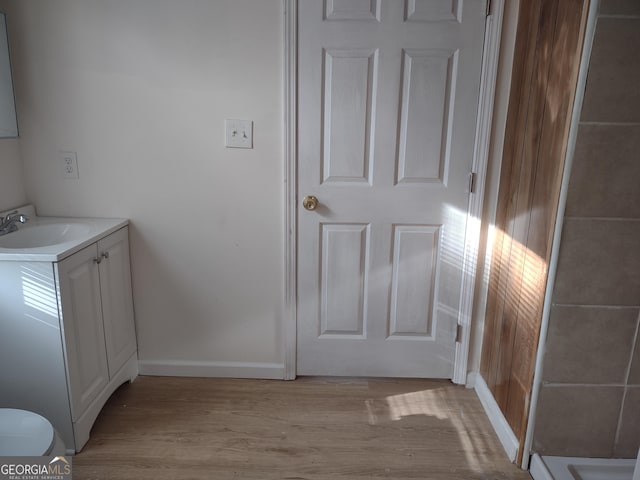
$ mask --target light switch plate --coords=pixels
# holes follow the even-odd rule
[[[229,119],[225,119],[225,147],[230,148],[244,148],[253,149],[253,123],[251,120]]]
[[[78,167],[77,160],[77,152],[62,151],[60,154],[60,166],[63,178],[68,179],[79,179]]]

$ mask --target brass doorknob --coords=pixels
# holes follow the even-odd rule
[[[317,198],[312,195],[308,195],[303,198],[303,203],[302,201],[303,207],[307,210],[312,211],[316,209],[318,206],[319,202]]]

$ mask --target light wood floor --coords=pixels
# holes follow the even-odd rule
[[[376,479],[530,479],[529,475],[508,462],[474,392],[445,381],[365,379],[301,378],[293,382],[249,380],[158,377],[140,377],[132,384],[124,385],[111,397],[94,426],[88,444],[73,460],[73,480],[96,479],[172,480],[177,479]]]

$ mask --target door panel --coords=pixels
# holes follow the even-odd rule
[[[364,328],[366,317],[366,288],[368,276],[368,254],[369,232],[368,225],[322,224],[321,265],[321,324],[320,337],[331,335],[346,335],[364,337],[365,333]]]
[[[397,337],[402,336],[409,336],[427,338],[433,338],[433,302],[437,280],[436,268],[437,264],[439,236],[440,226],[404,226],[398,225],[394,227],[391,305],[389,335]]]
[[[402,75],[403,79],[398,162],[398,182],[436,182],[443,183],[445,170],[448,165],[448,152],[450,140],[450,109],[453,104],[451,98],[455,92],[452,83],[452,74],[455,69],[457,57],[454,51],[404,50]]]
[[[459,22],[462,11],[462,0],[406,0],[406,17],[407,21],[426,22],[451,21]]]
[[[381,0],[325,0],[325,19],[330,20],[360,20],[379,21],[380,3]]]
[[[321,204],[313,211],[298,209],[298,374],[440,377],[452,377],[462,271],[462,258],[468,201],[468,182],[473,153],[485,17],[485,2],[356,1],[300,0],[298,24],[298,191],[301,197],[314,194]]]
[[[370,144],[373,138],[372,131],[372,114],[375,110],[373,103],[375,96],[375,80],[377,64],[377,51],[368,49],[330,49],[324,51],[323,113],[324,122],[323,129],[323,182],[349,181],[370,183],[371,159],[373,152]]]

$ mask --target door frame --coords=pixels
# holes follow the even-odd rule
[[[489,10],[486,21],[479,100],[472,167],[474,173],[473,190],[470,194],[466,225],[461,295],[458,323],[461,329],[461,336],[456,344],[453,383],[466,384],[470,347],[473,303],[486,173],[489,151],[503,15],[505,0],[488,0]],[[284,274],[284,305],[283,318],[284,380],[296,379],[297,357],[297,139],[297,92],[298,0],[282,0],[284,9],[283,94],[283,139],[285,196],[284,201]]]

